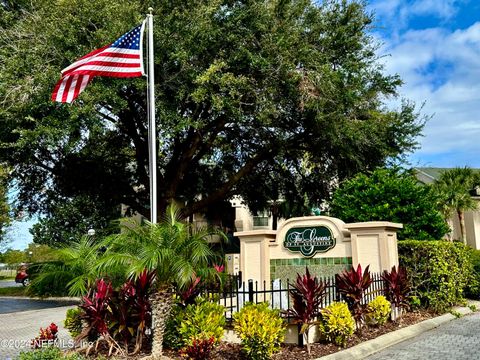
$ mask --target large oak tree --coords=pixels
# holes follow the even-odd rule
[[[140,22],[149,5],[155,7],[155,69],[158,151],[159,214],[173,198],[185,203],[184,216],[207,209],[235,194],[241,195],[253,209],[260,209],[280,196],[291,202],[302,202],[305,193],[313,203],[327,198],[337,181],[400,157],[414,148],[423,122],[411,103],[405,102],[396,110],[386,109],[385,100],[396,95],[402,80],[396,75],[386,75],[376,52],[378,45],[370,35],[373,19],[362,2],[329,0],[319,3],[309,0],[246,0],[152,1],[74,0],[66,1],[38,0],[34,2],[6,1],[0,8],[0,142],[0,159],[9,163],[19,184],[19,203],[21,208],[53,218],[65,203],[73,204],[76,197],[88,198],[110,211],[121,203],[148,217],[148,158],[145,80],[96,78],[73,105],[51,103],[50,94],[61,70],[81,56],[110,42]]]

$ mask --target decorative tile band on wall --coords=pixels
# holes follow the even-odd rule
[[[311,274],[320,277],[330,277],[340,272],[345,269],[349,269],[352,264],[352,257],[345,257],[341,258],[306,258],[284,259],[270,259],[270,280],[280,279],[284,284],[288,279],[290,282],[295,281],[297,274],[305,274],[305,267],[307,266]]]

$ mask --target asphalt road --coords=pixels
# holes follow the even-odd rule
[[[74,302],[57,301],[43,300],[37,300],[25,298],[5,297],[0,297],[0,314],[5,314],[10,313],[27,311],[34,310],[54,308],[74,304]]]

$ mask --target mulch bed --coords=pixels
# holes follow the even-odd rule
[[[348,342],[347,346],[344,348],[328,343],[316,343],[311,345],[311,355],[309,356],[305,347],[299,347],[295,345],[283,345],[281,351],[272,358],[276,360],[297,359],[295,360],[313,359],[349,348],[367,340],[373,339],[379,336],[417,323],[435,316],[435,314],[425,311],[405,313],[397,322],[390,322],[380,327],[364,327],[361,333],[355,333]],[[213,360],[249,360],[241,353],[241,347],[239,344],[221,343],[214,351],[211,358]],[[172,359],[182,359],[176,351],[165,350],[163,354]]]

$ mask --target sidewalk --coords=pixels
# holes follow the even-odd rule
[[[21,351],[30,350],[30,341],[38,335],[40,327],[45,328],[53,322],[57,325],[59,329],[58,338],[61,345],[68,347],[71,338],[68,332],[63,326],[63,321],[65,318],[67,309],[73,306],[60,307],[4,314],[0,314],[0,349],[0,360],[14,359]]]

